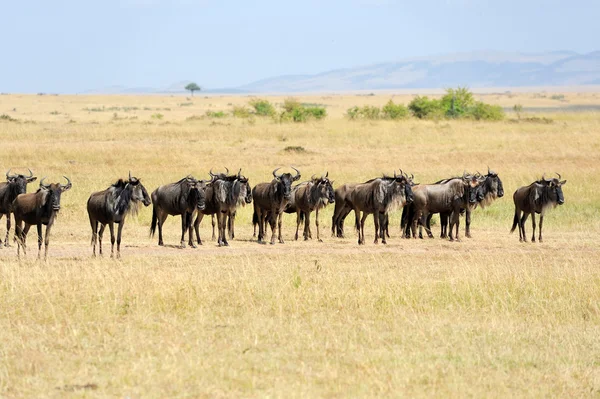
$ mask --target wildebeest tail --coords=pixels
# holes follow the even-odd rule
[[[158,219],[155,207],[153,203],[152,218],[152,220],[150,230],[150,236],[153,237],[155,233],[156,228]]]
[[[257,225],[259,222],[258,216],[256,211],[254,211],[253,214],[252,219],[252,223],[253,225]]]
[[[517,226],[519,221],[519,214],[517,210],[515,210],[515,214],[514,216],[512,228],[511,227],[510,233],[513,233]]]
[[[302,211],[300,213],[299,219],[300,217],[300,223],[303,223],[305,218],[305,213],[306,212]]]

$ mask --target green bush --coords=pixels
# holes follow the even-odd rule
[[[269,101],[261,99],[254,99],[249,102],[249,104],[255,109],[255,113],[260,116],[272,116],[276,114],[275,108],[274,107]]]
[[[250,110],[244,106],[233,106],[232,113],[233,116],[237,118],[248,118],[252,115],[251,114]]]
[[[228,115],[226,113],[222,111],[218,111],[216,112],[208,110],[205,114],[206,114],[207,117],[214,118],[224,118]]]
[[[501,120],[505,118],[505,113],[502,107],[498,105],[494,105],[488,104],[481,102],[477,102],[473,107],[468,110],[467,115],[469,117],[471,117],[476,120]]]
[[[327,113],[325,108],[313,105],[306,106],[293,98],[289,98],[284,101],[283,107],[283,111],[280,115],[280,121],[285,122],[289,121],[298,122],[305,122],[310,119],[320,120],[326,117]]]
[[[152,119],[156,119],[161,120],[163,119],[164,115],[160,113],[154,113],[156,114],[152,114],[151,117]]]
[[[430,99],[426,96],[417,96],[409,103],[408,108],[414,116],[420,119],[426,119],[443,116],[445,115],[445,110],[443,109],[441,101],[436,99]]]
[[[366,105],[362,107],[355,106],[348,109],[346,113],[347,117],[352,120],[361,119],[372,120],[376,120],[380,118],[380,114],[381,110],[378,107]]]
[[[408,109],[404,105],[400,104],[396,104],[390,99],[388,102],[382,109],[383,118],[388,119],[394,120],[403,119],[408,117]]]
[[[475,105],[475,101],[471,92],[465,87],[459,87],[455,89],[450,88],[446,90],[446,93],[440,101],[445,114],[449,118],[458,118],[462,117]]]

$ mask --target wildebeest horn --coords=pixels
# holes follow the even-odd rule
[[[491,172],[490,167],[489,169],[489,165],[487,166],[488,172],[489,175]]]
[[[29,167],[28,170],[30,174],[29,178],[33,177],[33,173]]]
[[[40,187],[44,187],[46,188],[50,186],[48,185],[46,185],[43,183],[44,181],[47,177],[46,176],[42,178],[40,182]]]
[[[394,169],[394,180],[397,176],[396,172]]]
[[[227,176],[229,174],[229,170],[226,166],[225,168]]]
[[[63,176],[67,181],[67,185],[62,185],[61,183],[60,187],[66,189],[70,188],[72,184],[71,183],[70,179],[68,177],[64,176]]]
[[[311,180],[315,180],[315,175],[314,173],[311,177]]]
[[[212,167],[209,172],[209,173],[211,177],[215,177],[217,176],[212,173]]]
[[[6,173],[6,177],[8,178],[12,177],[16,177],[16,175],[11,176],[10,173],[10,172],[12,169],[11,167]]]
[[[131,173],[129,170],[129,181],[133,180],[132,179]]]
[[[555,172],[558,176],[559,180],[561,179],[561,175],[559,173]]]
[[[299,170],[292,166],[292,170],[293,168],[296,172],[296,174],[295,178],[300,176],[301,175]]]
[[[328,178],[328,171],[326,171],[325,178]]]
[[[281,167],[275,169],[275,171],[274,169],[272,173],[275,178],[279,178],[280,176],[279,174],[279,177],[276,173],[280,168]]]
[[[242,171],[241,167],[238,172],[237,177],[240,178],[241,176],[241,169]]]

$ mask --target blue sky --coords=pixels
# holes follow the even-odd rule
[[[114,85],[133,87],[163,87],[182,80],[192,80],[207,88],[233,87],[264,78],[287,74],[308,74],[411,57],[480,50],[531,52],[570,50],[582,53],[598,50],[600,2],[596,0],[499,0],[495,1],[477,0],[344,0],[265,1],[211,0],[131,0],[114,1],[56,0],[52,1],[0,0],[0,92],[47,92],[72,93]]]

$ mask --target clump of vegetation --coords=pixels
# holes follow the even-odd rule
[[[254,109],[256,115],[263,116],[274,116],[276,113],[275,107],[267,100],[261,99],[252,99],[249,103]]]
[[[5,121],[12,122],[16,122],[19,120],[14,118],[13,118],[9,115],[5,114],[1,114],[3,115],[0,115],[0,120]]]
[[[191,92],[191,96],[193,97],[194,91],[200,91],[201,89],[201,87],[196,84],[197,83],[191,82],[184,87],[184,89],[189,91]]]
[[[406,119],[409,115],[408,109],[402,104],[396,104],[390,99],[382,109],[382,114],[383,118],[393,120]]]
[[[208,110],[207,112],[206,110],[206,116],[212,118],[223,118],[227,117],[227,114],[225,112],[221,111],[212,111]]]
[[[549,97],[553,100],[562,101],[566,101],[565,98],[566,97],[562,94],[556,94]]]
[[[307,151],[304,147],[300,146],[288,146],[283,149],[284,152],[293,153],[306,153]]]
[[[154,113],[156,114],[152,114],[151,117],[153,119],[162,120],[164,116],[163,114],[159,113]]]
[[[195,121],[203,120],[204,118],[205,117],[194,115],[191,116],[186,118],[186,121],[190,122]]]
[[[430,99],[426,96],[417,96],[409,103],[408,108],[413,115],[420,119],[439,119],[444,118],[457,119],[494,120],[502,120],[505,116],[504,110],[499,106],[489,104],[475,100],[472,94],[467,88],[460,87],[456,89],[447,89],[446,94],[440,99]]]
[[[192,106],[193,104],[193,102],[186,102],[178,104],[180,107]]]
[[[516,104],[513,106],[513,110],[517,115],[518,119],[522,118],[521,117],[521,113],[523,112],[523,106],[520,104]]]
[[[380,118],[380,111],[379,107],[366,105],[362,107],[355,106],[348,109],[346,113],[347,117],[352,120],[362,119],[371,120],[376,120]]]
[[[327,113],[324,107],[313,104],[304,104],[293,98],[289,98],[284,101],[283,107],[283,111],[280,115],[280,121],[306,122],[311,119],[320,120],[326,117]]]
[[[49,115],[57,115],[62,114],[58,111],[53,111],[49,113],[51,114]]]
[[[247,107],[243,106],[233,106],[232,113],[233,116],[237,118],[248,118],[251,116],[251,112]]]

